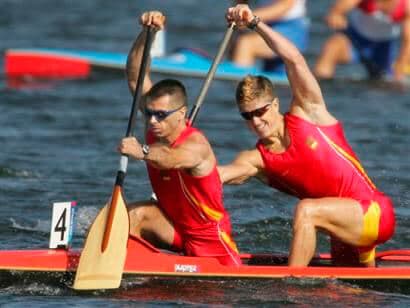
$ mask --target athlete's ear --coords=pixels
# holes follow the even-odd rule
[[[276,97],[272,100],[272,106],[277,110],[279,110],[279,99],[280,98]]]
[[[181,119],[185,119],[186,117],[187,111],[187,107],[185,106],[181,108],[178,112],[181,116]]]

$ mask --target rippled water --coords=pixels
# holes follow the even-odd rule
[[[47,247],[52,202],[74,200],[79,204],[73,245],[80,247],[87,229],[98,211],[110,196],[118,162],[118,155],[115,150],[118,141],[125,133],[131,100],[122,74],[96,73],[88,80],[57,82],[19,90],[7,88],[1,74],[0,136],[0,249],[35,248]],[[40,0],[35,1],[3,0],[0,4],[0,52],[13,47],[58,47],[126,52],[138,30],[135,17],[147,9],[159,8],[168,14],[167,50],[182,46],[199,47],[214,55],[224,31],[223,15],[227,5],[224,1],[203,0],[202,7],[194,0],[164,1],[124,1],[119,2],[90,0],[81,2]],[[333,281],[298,280],[272,281],[215,281],[188,279],[140,279],[124,281],[122,290],[77,295],[64,284],[49,283],[47,279],[23,278],[14,283],[0,284],[0,305],[12,306],[79,305],[133,306],[137,304],[160,305],[176,304],[252,305],[287,305],[291,304],[321,306],[335,305],[346,306],[410,305],[408,293],[391,293]],[[381,248],[410,248],[409,226],[410,180],[409,145],[410,137],[410,96],[408,91],[395,87],[341,78],[335,81],[323,83],[322,88],[330,110],[343,122],[347,136],[376,185],[392,197],[396,205],[397,229],[395,237]],[[237,243],[242,251],[261,252],[287,252],[290,239],[291,216],[296,200],[251,181],[242,187],[225,187],[226,205],[232,216]],[[252,147],[255,141],[237,114],[233,100],[234,83],[214,82],[197,120],[197,126],[207,134],[221,163],[228,163],[239,150]],[[144,164],[131,162],[125,186],[127,200],[146,198],[150,191]],[[308,53],[308,60],[311,64],[327,32],[320,17],[331,2],[316,0],[309,3],[312,20],[312,43]],[[182,79],[188,87],[191,102],[197,97],[201,84],[200,80]],[[289,89],[281,86],[278,90],[284,111],[290,99]],[[328,251],[327,239],[322,237],[319,246],[320,251]],[[360,68],[349,67],[341,72],[360,74]]]

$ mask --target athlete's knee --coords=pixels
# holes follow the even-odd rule
[[[150,220],[150,210],[152,206],[145,205],[139,204],[135,204],[129,208],[128,211],[130,222],[130,230],[133,235],[140,235],[140,230],[143,225],[146,221]]]
[[[130,209],[129,207],[128,212],[130,219],[131,220],[135,222],[140,221],[142,221],[144,217],[145,208],[142,206],[136,206],[131,208]]]
[[[140,227],[142,219],[141,210],[138,208],[134,208],[128,211],[130,227],[130,234],[137,236],[140,236],[140,230],[139,225]]]
[[[305,224],[311,224],[316,227],[316,219],[318,214],[317,211],[317,207],[312,199],[303,199],[297,204],[294,216],[294,227],[297,227],[298,225]]]

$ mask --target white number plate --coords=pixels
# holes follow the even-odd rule
[[[75,202],[57,202],[53,203],[53,207],[52,216],[50,236],[49,248],[53,249],[58,248],[63,248],[67,249],[70,244],[72,236],[73,223],[74,217]]]

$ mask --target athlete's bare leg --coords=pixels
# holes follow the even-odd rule
[[[307,266],[314,255],[316,247],[316,231],[323,230],[332,236],[336,237],[344,243],[354,246],[361,245],[362,234],[363,230],[363,221],[364,215],[360,203],[355,200],[346,198],[323,198],[319,199],[305,199],[299,202],[296,208],[293,225],[293,238],[290,249],[289,266]]]
[[[264,40],[256,33],[247,33],[239,36],[239,37],[233,50],[232,57],[232,61],[241,66],[250,66],[254,65],[257,59],[268,59],[274,57],[274,53],[268,46]]]
[[[328,79],[333,77],[338,64],[345,64],[350,62],[352,58],[351,53],[351,44],[349,39],[343,34],[339,33],[332,36],[326,41],[324,45],[314,68],[314,72],[317,78]]]
[[[128,209],[130,220],[130,235],[141,237],[148,241],[155,246],[159,248],[170,249],[174,239],[174,228],[172,224],[158,207],[155,201],[141,201],[128,205]]]

